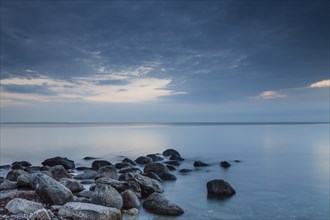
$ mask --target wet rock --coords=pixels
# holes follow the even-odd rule
[[[152,159],[148,157],[141,156],[139,157],[134,161],[138,164],[145,164],[149,163],[153,161]]]
[[[70,160],[67,158],[57,157],[53,157],[55,158],[50,158],[45,160],[45,161],[42,162],[42,165],[46,166],[50,166],[50,167],[58,165],[62,165],[65,169],[74,169],[75,167],[74,161]]]
[[[52,177],[56,180],[58,181],[59,180],[63,178],[72,178],[70,174],[67,171],[62,165],[57,165],[52,167],[51,166],[50,170],[52,174]]]
[[[79,202],[88,203],[92,203],[90,198],[80,197],[74,196],[74,202]]]
[[[93,180],[83,180],[79,182],[82,184],[93,184],[96,182]]]
[[[174,166],[170,165],[166,165],[169,170],[172,171],[176,170],[176,168]]]
[[[161,182],[163,181],[161,179],[156,173],[152,172],[146,172],[148,173],[143,173],[142,175],[158,181]]]
[[[169,165],[175,166],[179,166],[180,164],[180,162],[176,160],[168,160],[170,161],[165,161],[162,163]]]
[[[88,156],[83,158],[85,160],[95,160],[99,158],[93,157]]]
[[[93,191],[82,191],[78,193],[77,196],[80,197],[90,198],[93,194]]]
[[[24,167],[28,167],[33,165],[27,161],[16,161],[12,163],[12,166],[17,165],[23,166]]]
[[[0,184],[4,182],[5,180],[5,178],[4,177],[0,177]]]
[[[231,166],[231,164],[226,161],[221,161],[219,165],[222,167],[227,168]]]
[[[128,158],[125,158],[121,161],[124,162],[129,163],[134,166],[138,165],[132,160]]]
[[[35,212],[35,211],[43,208],[43,206],[39,203],[23,199],[17,198],[14,199],[8,202],[5,208],[11,213],[16,214],[29,214]]]
[[[108,161],[104,160],[97,160],[93,161],[92,165],[92,169],[98,171],[101,167],[106,166],[112,166],[114,167],[112,163]]]
[[[202,167],[209,166],[209,165],[201,161],[195,161],[193,165],[196,167]]]
[[[78,181],[70,178],[62,178],[60,181],[61,185],[62,184],[69,189],[72,193],[76,193],[81,191],[84,190],[84,186]]]
[[[184,168],[184,169],[179,170],[179,172],[185,174],[185,173],[189,173],[195,170],[189,169]]]
[[[184,210],[180,207],[167,199],[166,197],[161,194],[157,193],[152,193],[143,203],[143,207],[147,210],[155,214],[161,215],[178,216],[183,214],[184,212]]]
[[[7,179],[5,179],[4,182],[3,181],[0,185],[0,191],[5,190],[13,189],[17,188],[17,183],[15,181],[11,181]]]
[[[32,166],[28,167],[25,167],[24,170],[25,171],[29,173],[35,173],[40,172],[40,166]]]
[[[162,164],[164,163],[160,163],[156,162],[156,163],[153,162],[146,164],[144,168],[144,173],[153,172],[157,174],[162,180],[174,180],[176,179],[174,175],[172,174],[170,174],[170,172],[166,165]]]
[[[114,188],[119,192],[122,192],[128,189],[132,190],[138,197],[140,197],[142,196],[141,189],[140,185],[137,182],[133,181],[120,181],[108,178],[101,178],[96,180],[96,184],[104,184],[109,185]]]
[[[107,178],[118,179],[119,175],[118,176],[116,168],[112,165],[108,165],[106,166],[101,166],[103,167],[99,168],[98,173],[95,177],[95,179],[102,178]]]
[[[81,220],[88,220],[92,219],[105,220],[120,220],[121,218],[121,213],[119,209],[107,207],[99,205],[85,203],[75,202],[69,202],[59,209],[58,215],[66,219]]]
[[[30,183],[30,178],[31,174],[24,174],[20,175],[17,179],[17,187],[22,188],[32,188],[31,184]]]
[[[225,197],[229,197],[235,194],[236,193],[235,191],[229,183],[221,179],[217,179],[207,182],[207,186],[208,196],[215,197],[220,197],[218,198]]]
[[[7,173],[6,179],[13,181],[17,181],[18,176],[22,175],[23,174],[30,174],[26,172],[26,171],[18,169],[14,169],[16,170],[11,170],[11,171]]]
[[[176,176],[170,173],[164,173],[166,174],[162,174],[161,177],[162,180],[166,180],[173,181],[177,179]]]
[[[117,172],[122,173],[135,173],[133,172],[138,173],[142,173],[142,172],[139,168],[135,167],[128,167],[126,168],[121,169]]]
[[[126,215],[135,216],[137,215],[139,211],[138,210],[137,208],[133,208],[126,210],[122,210],[122,213]]]
[[[34,212],[29,216],[29,220],[51,220],[52,218],[48,211],[46,209],[42,208],[42,209],[37,210]]]
[[[179,156],[181,156],[179,152],[173,149],[168,149],[164,151],[163,154],[165,156],[169,156],[173,154],[175,154]]]
[[[0,170],[6,169],[10,169],[12,167],[9,165],[1,165],[0,168]]]
[[[116,169],[129,168],[133,167],[133,165],[127,162],[119,162],[121,163],[116,163],[115,166]]]
[[[155,154],[149,154],[145,156],[150,158],[155,162],[156,161],[160,161],[164,160],[164,158],[159,156]]]
[[[105,184],[97,184],[95,188],[94,192],[91,198],[91,202],[94,204],[100,205],[117,208],[120,209],[123,205],[123,201],[121,196],[117,191],[117,190],[110,186]]]
[[[15,164],[11,166],[11,169],[14,170],[23,170],[26,168],[19,164]]]
[[[94,179],[98,173],[97,171],[91,170],[87,170],[85,171],[81,174],[79,174],[73,177],[73,178],[78,180],[87,179]]]
[[[138,208],[140,205],[140,201],[136,194],[131,190],[128,189],[121,193],[121,194],[123,201],[123,207],[121,208],[125,209]]]
[[[32,201],[41,202],[41,200],[39,196],[37,195],[35,191],[31,190],[17,190],[16,189],[12,190],[2,191],[0,194],[0,207],[4,207],[8,202],[16,198],[19,198],[28,200]]]
[[[169,158],[169,160],[183,161],[184,160],[181,156],[176,154],[172,154]]]
[[[31,174],[31,184],[34,189],[43,201],[49,204],[53,204],[62,205],[68,202],[73,201],[73,195],[71,191],[66,187],[54,179],[50,177],[45,174],[39,173],[34,173],[36,174]]]
[[[77,172],[78,171],[82,171],[91,170],[91,168],[90,167],[86,167],[82,166],[80,167],[76,167]]]
[[[242,162],[239,160],[234,160],[234,162],[238,163]]]

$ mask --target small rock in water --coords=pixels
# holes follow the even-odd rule
[[[121,163],[116,163],[115,166],[116,169],[120,169],[129,167],[133,167],[134,166],[130,163],[126,162],[119,162]]]
[[[138,173],[142,173],[142,172],[139,168],[135,167],[129,167],[121,169],[118,171],[118,172],[122,174],[123,173],[130,173],[134,172]]]
[[[152,162],[145,165],[144,169],[144,173],[153,172],[157,174],[162,180],[174,180],[177,178],[172,174],[171,174],[169,170],[165,164],[156,162],[157,163]]]
[[[20,169],[14,169],[7,173],[6,179],[13,181],[17,181],[17,179],[20,175],[25,174],[30,174],[25,171]]]
[[[110,186],[105,184],[97,184],[95,188],[94,192],[91,198],[91,202],[94,204],[106,206],[121,209],[123,205],[123,201],[122,197],[118,192],[117,190]]]
[[[176,170],[176,168],[174,166],[170,165],[166,164],[168,165],[166,165],[169,170],[172,171]]]
[[[132,160],[128,158],[125,158],[121,161],[124,162],[129,163],[134,166],[138,165]]]
[[[50,170],[52,174],[52,177],[56,180],[58,181],[59,180],[63,178],[72,178],[71,176],[64,167],[65,166],[59,165],[58,165],[51,167]]]
[[[149,154],[145,156],[151,158],[154,162],[157,161],[161,161],[165,159],[155,154]]]
[[[153,162],[153,160],[152,159],[148,157],[141,156],[139,157],[134,161],[138,164],[147,164],[151,162]]]
[[[61,185],[62,184],[69,189],[72,193],[76,193],[81,191],[84,190],[84,186],[78,181],[74,179],[68,178],[62,178],[60,181]]]
[[[12,163],[12,166],[17,165],[23,166],[24,167],[28,167],[33,165],[27,161],[16,161]]]
[[[143,173],[142,175],[158,181],[161,182],[163,181],[161,179],[156,173],[152,172],[146,172],[148,173]]]
[[[32,166],[28,167],[25,167],[24,170],[25,171],[29,173],[33,173],[40,172],[40,166]]]
[[[202,167],[209,166],[209,165],[201,161],[195,161],[194,164],[195,167]]]
[[[12,167],[9,165],[1,165],[0,168],[0,170],[5,169],[10,169]]]
[[[229,183],[221,179],[217,179],[207,182],[207,186],[208,196],[218,197],[220,198],[225,197],[229,197],[235,194],[236,192]]]
[[[100,168],[104,166],[114,166],[111,162],[104,160],[96,160],[94,161],[93,161],[92,165],[92,169],[98,171],[99,169]]]
[[[180,164],[180,162],[176,160],[168,160],[170,161],[165,161],[162,163],[174,166],[179,166]]]
[[[226,161],[221,161],[220,164],[221,167],[227,168],[231,166],[231,164]]]
[[[7,203],[6,208],[10,213],[17,214],[29,214],[35,212],[35,211],[43,208],[43,206],[39,203],[23,199],[17,198],[15,198]]]
[[[93,157],[88,156],[83,158],[85,160],[94,160],[99,158]]]
[[[179,170],[180,173],[188,173],[194,171],[191,169],[185,169],[187,168]]]
[[[181,156],[176,154],[172,154],[169,158],[169,160],[183,161],[184,160]]]
[[[85,171],[81,174],[79,174],[73,177],[75,179],[81,180],[84,179],[94,179],[98,173],[99,172],[97,172],[93,170],[87,170]]]
[[[179,156],[181,156],[179,152],[173,149],[168,149],[164,151],[163,154],[165,156],[169,156],[173,154],[175,154]]]
[[[42,162],[42,165],[46,166],[50,166],[53,167],[51,166],[61,165],[66,169],[74,169],[75,167],[74,161],[70,160],[67,158],[57,157],[53,157],[55,158],[50,158],[45,160],[45,161]]]
[[[5,190],[13,189],[17,188],[17,183],[15,181],[11,181],[7,179],[5,179],[0,185],[0,191]]]
[[[161,194],[154,192],[156,193],[152,193],[143,203],[143,207],[149,211],[155,214],[163,215],[176,216],[182,215],[184,212],[182,208],[170,201]]]
[[[121,193],[121,195],[123,199],[123,207],[121,208],[125,209],[138,208],[140,205],[140,201],[138,197],[132,190],[128,189]]]
[[[109,178],[116,179],[117,180],[119,176],[117,173],[117,172],[116,168],[112,165],[105,165],[107,166],[103,166],[99,168],[98,173],[95,177],[95,179],[102,178],[107,177],[105,178]]]
[[[234,162],[238,163],[242,162],[240,160],[235,160]]]

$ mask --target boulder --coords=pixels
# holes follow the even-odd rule
[[[137,195],[131,190],[128,189],[121,193],[121,194],[123,201],[123,207],[121,208],[125,209],[138,208],[140,205],[140,201]]]
[[[43,201],[49,204],[63,205],[64,204],[68,202],[73,201],[73,195],[71,191],[66,187],[52,178],[42,173],[34,173],[36,174],[31,174],[31,184],[34,189]]]
[[[209,166],[209,165],[201,161],[195,161],[193,165],[196,167],[202,167]]]
[[[0,191],[6,190],[13,189],[17,188],[17,183],[15,181],[11,181],[7,179],[5,179],[4,182],[3,181],[0,185]]]
[[[156,193],[152,193],[143,203],[143,207],[147,210],[155,214],[161,215],[176,216],[182,215],[184,212],[184,210],[180,207],[167,199],[166,197],[161,194],[154,192]]]
[[[161,182],[163,181],[161,179],[156,173],[152,172],[146,172],[148,173],[143,173],[142,175],[158,181]]]
[[[102,178],[107,178],[118,179],[119,175],[118,176],[116,168],[112,165],[105,165],[107,166],[103,166],[98,169],[98,173],[95,177],[95,179]]]
[[[122,173],[134,173],[132,172],[138,173],[142,173],[142,172],[139,168],[135,167],[128,167],[126,168],[121,169],[117,172]]]
[[[172,174],[170,172],[166,165],[165,165],[162,163],[155,162],[157,163],[152,162],[147,164],[146,164],[144,168],[144,173],[153,172],[157,174],[162,180],[176,180],[176,177]]]
[[[52,174],[52,177],[56,180],[58,181],[63,178],[72,178],[70,174],[67,171],[62,165],[58,165],[51,167],[50,170]]]
[[[74,169],[75,167],[74,161],[67,159],[69,158],[57,157],[53,157],[55,158],[50,158],[45,160],[45,161],[42,162],[42,165],[46,166],[50,166],[53,167],[51,166],[61,165],[66,169]]]
[[[133,167],[133,165],[127,162],[119,162],[121,163],[116,163],[115,166],[116,169],[120,169],[129,167],[129,168]]]
[[[185,168],[178,171],[179,172],[183,174],[188,173],[189,173],[195,170],[190,169],[187,169]]]
[[[26,171],[18,169],[14,169],[7,173],[6,179],[10,180],[11,181],[17,181],[18,176],[22,175],[23,174],[30,174],[26,172]]]
[[[118,191],[109,185],[103,184],[97,184],[95,188],[94,192],[91,198],[91,202],[94,204],[106,206],[121,209],[123,205],[123,201],[121,195],[117,192]]]
[[[124,162],[129,163],[134,166],[138,165],[132,160],[128,158],[125,158],[121,161]]]
[[[82,191],[78,193],[77,196],[80,197],[88,198],[92,197],[93,193],[93,191]]]
[[[85,160],[94,160],[99,158],[93,157],[88,156],[83,158]]]
[[[148,157],[141,156],[139,157],[134,161],[138,164],[145,164],[149,163],[153,161],[152,159]]]
[[[165,161],[162,163],[169,165],[175,166],[179,166],[180,164],[180,162],[176,160],[168,160],[170,161]]]
[[[168,165],[166,165],[169,170],[172,171],[176,170],[176,168],[174,166],[170,165],[166,164]]]
[[[170,154],[169,160],[183,161],[184,160],[181,156],[176,154],[172,154],[171,156]]]
[[[41,202],[41,200],[34,190],[18,190],[14,189],[16,190],[12,190],[2,191],[0,194],[0,207],[4,207],[8,202],[16,198],[19,198],[28,200],[32,201]]]
[[[93,161],[92,165],[92,169],[98,171],[99,169],[100,168],[104,166],[112,166],[114,165],[110,162],[105,160],[97,160]]]
[[[30,178],[31,174],[24,174],[20,175],[17,179],[17,187],[22,188],[30,188],[32,187],[30,183]]]
[[[33,165],[27,161],[16,161],[12,163],[12,166],[19,165],[24,167],[28,167]]]
[[[149,154],[145,156],[151,158],[154,162],[159,161],[165,160],[164,159],[164,158],[159,156],[156,154]]]
[[[126,215],[135,216],[139,213],[138,209],[136,208],[132,208],[127,210],[122,210],[122,213]]]
[[[79,174],[73,177],[75,179],[81,180],[84,179],[94,179],[98,173],[97,171],[91,170],[87,170],[85,171],[81,174]]]
[[[58,212],[59,216],[60,216],[65,219],[82,220],[98,219],[99,220],[120,220],[121,218],[121,213],[119,209],[107,207],[99,205],[85,203],[75,202],[69,202],[60,208]]]
[[[221,179],[217,179],[207,182],[207,188],[208,196],[219,197],[219,198],[224,197],[229,197],[235,194],[236,192],[229,183]]]
[[[43,208],[44,209],[40,209],[34,212],[29,216],[29,220],[50,220],[52,219],[51,214],[50,216],[47,210]]]
[[[100,178],[96,180],[96,184],[104,184],[109,185],[114,188],[119,192],[122,192],[128,189],[132,190],[137,196],[141,198],[142,194],[141,188],[139,184],[135,181],[120,181],[109,178]]]
[[[25,171],[29,173],[33,173],[40,172],[40,166],[32,166],[28,167],[25,167],[24,170]]]
[[[61,185],[62,184],[69,189],[72,193],[76,193],[84,190],[84,186],[78,181],[74,179],[68,178],[62,178],[60,181]]]
[[[179,156],[181,156],[179,152],[173,149],[168,149],[164,151],[163,154],[165,156],[169,156],[173,154],[175,154]]]
[[[39,203],[23,199],[17,198],[14,199],[8,202],[5,208],[11,213],[16,214],[29,214],[35,212],[36,210],[43,209],[43,206]]]
[[[231,164],[226,161],[221,161],[219,165],[224,168],[227,168],[231,166]]]

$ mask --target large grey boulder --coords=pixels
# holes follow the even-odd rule
[[[175,154],[179,156],[181,156],[179,152],[173,149],[168,149],[164,151],[163,152],[164,157],[165,156],[169,156],[173,154]]]
[[[66,169],[74,169],[75,167],[74,161],[70,160],[67,158],[57,157],[53,157],[55,158],[50,158],[45,160],[45,161],[42,162],[42,165],[46,166],[50,166],[53,167],[51,166],[61,165]]]
[[[165,164],[156,162],[157,163],[152,162],[147,164],[146,164],[144,168],[144,173],[153,172],[157,174],[162,180],[176,180],[176,177],[172,174],[170,172],[168,168]]]
[[[95,181],[96,184],[104,184],[109,185],[114,188],[120,193],[128,189],[132,190],[140,199],[142,195],[141,187],[139,183],[135,181],[120,181],[109,178],[100,178]]]
[[[155,214],[163,215],[176,216],[182,215],[184,212],[184,210],[180,207],[167,199],[166,197],[161,194],[157,193],[152,193],[143,203],[143,207],[147,210]]]
[[[103,178],[103,177],[107,178],[118,179],[119,175],[118,176],[117,171],[114,165],[106,165],[108,166],[103,166],[98,169],[98,173],[95,178],[95,179],[99,178]]]
[[[5,208],[11,213],[16,214],[29,214],[35,212],[36,210],[43,209],[43,206],[39,203],[23,199],[17,198],[14,199],[8,202]]]
[[[91,202],[94,204],[106,206],[121,209],[123,205],[123,201],[121,196],[117,191],[117,190],[110,186],[105,184],[97,184],[94,190],[94,192],[91,198]]]
[[[135,161],[137,164],[145,164],[149,163],[153,161],[151,158],[143,156],[138,157]]]
[[[61,205],[62,205],[68,202],[73,201],[73,195],[71,191],[66,187],[52,178],[42,173],[36,173],[31,175],[31,184],[34,189],[43,201],[50,204]]]
[[[207,183],[207,188],[208,196],[215,197],[229,197],[235,194],[236,192],[231,185],[227,182],[221,179],[216,179],[208,182]]]
[[[60,208],[58,213],[61,217],[66,219],[81,220],[89,220],[93,219],[104,220],[120,220],[121,218],[121,213],[119,209],[107,207],[99,205],[85,203],[75,202],[69,202]]]
[[[65,166],[59,165],[58,165],[51,167],[50,170],[52,174],[52,177],[56,180],[58,181],[59,180],[63,178],[72,178],[71,176],[64,167]]]
[[[79,192],[84,190],[84,186],[78,181],[74,179],[68,178],[64,178],[60,180],[60,183],[64,185],[66,187],[73,193]]]

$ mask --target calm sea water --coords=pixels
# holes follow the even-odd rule
[[[193,160],[201,160],[212,165],[185,175],[174,172],[178,179],[173,182],[165,182],[165,195],[172,201],[178,204],[185,210],[185,214],[176,218],[156,216],[148,213],[141,208],[139,214],[135,219],[329,219],[329,124],[289,125],[205,125],[199,126],[186,124],[180,126],[161,124],[145,125],[133,124],[119,125],[93,124],[41,124],[9,125],[1,124],[1,148],[0,165],[7,164],[20,160],[27,160],[37,166],[46,158],[57,156],[64,156],[74,160],[77,166],[91,164],[81,159],[86,156],[93,156],[109,160],[114,163],[126,156],[132,159],[151,153],[159,153],[168,148],[176,148],[186,160],[179,168],[192,168]],[[206,183],[210,180],[220,178],[226,180],[234,187],[237,193],[228,200],[215,200],[207,199]],[[223,160],[231,161],[233,166],[226,170],[219,167],[218,163]],[[5,176],[7,171],[1,171],[0,175]],[[233,160],[241,160],[241,163],[234,163]]]

